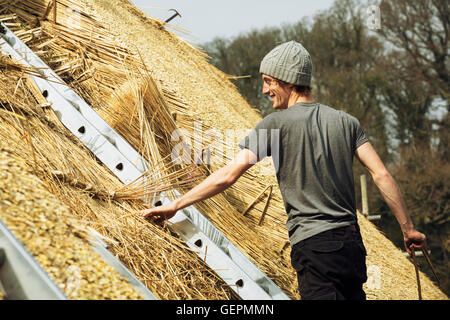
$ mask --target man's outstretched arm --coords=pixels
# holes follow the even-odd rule
[[[376,152],[370,143],[366,142],[356,149],[355,154],[364,167],[365,166],[370,173],[374,181],[392,212],[393,212],[401,228],[403,234],[405,246],[408,253],[410,254],[410,247],[412,246],[418,249],[426,248],[426,239],[425,235],[415,230],[414,225],[409,215],[401,192],[396,182],[386,168]]]
[[[247,149],[242,149],[230,163],[216,171],[209,176],[199,184],[181,197],[165,205],[140,211],[139,214],[144,217],[151,216],[157,216],[165,219],[169,219],[175,215],[177,211],[189,206],[199,201],[207,199],[225,190],[237,181],[240,176],[254,164],[257,162],[257,157],[253,152]]]

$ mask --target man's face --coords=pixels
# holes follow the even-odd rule
[[[290,96],[292,89],[289,85],[283,83],[270,76],[263,74],[262,76],[263,84],[262,93],[269,96],[272,100],[274,109],[287,109]]]

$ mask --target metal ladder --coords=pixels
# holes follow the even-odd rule
[[[0,40],[0,48],[11,57],[19,61],[26,66],[37,68],[46,79],[31,75],[36,84],[63,125],[82,141],[87,148],[125,184],[129,183],[140,177],[149,167],[148,162],[124,139],[99,116],[83,99],[64,83],[60,77],[50,68],[12,32],[5,26],[1,24],[5,31]],[[189,247],[193,249],[205,262],[213,270],[243,299],[275,300],[286,300],[290,299],[281,289],[256,266],[207,219],[194,207],[194,206],[190,206],[177,213],[174,217],[170,219],[171,227]],[[160,200],[163,204],[171,200],[162,195]]]

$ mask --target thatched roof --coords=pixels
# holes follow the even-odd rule
[[[162,181],[153,181],[152,190],[167,190],[169,185],[186,192],[194,181],[187,182],[185,175],[203,177],[225,163],[237,149],[236,142],[262,118],[241,96],[226,75],[208,63],[205,54],[166,30],[159,21],[148,18],[128,2],[121,0],[102,0],[58,1],[57,26],[53,25],[45,16],[49,0],[23,0],[13,6],[4,1],[0,14],[16,14],[6,20],[29,46],[88,102],[122,135],[153,164],[161,176]],[[23,158],[48,183],[50,191],[67,206],[76,217],[111,240],[111,250],[156,294],[165,299],[227,299],[234,295],[210,269],[163,226],[145,221],[133,215],[132,211],[143,207],[137,196],[145,194],[141,187],[124,188],[110,172],[95,160],[89,152],[64,130],[48,109],[35,109],[42,101],[30,84],[21,82],[16,74],[16,83],[26,86],[28,98],[7,102],[14,108],[7,110],[32,120],[34,124],[30,129],[28,122],[6,113],[0,113],[0,119],[5,130],[0,135],[18,146],[14,156]],[[197,208],[266,274],[292,298],[298,298],[296,275],[290,264],[287,232],[285,228],[286,216],[270,160],[266,159],[246,173],[229,191],[198,204]],[[369,299],[417,299],[414,266],[372,223],[359,216],[363,239],[368,250],[368,265],[374,273],[365,287]],[[230,129],[240,132],[235,140],[210,146],[214,160],[211,167],[173,166],[166,161],[174,142],[170,141],[170,134],[177,128],[185,129],[185,137],[194,138],[194,120],[201,120],[203,129],[213,129],[224,134]],[[55,178],[54,170],[61,171],[99,189],[119,192],[116,198],[93,197],[90,193]],[[423,298],[428,299],[448,299],[425,275],[421,274]],[[70,25],[74,21],[67,14],[67,7],[75,8],[81,14],[81,27]],[[241,215],[260,193],[270,185],[274,188],[269,200],[267,194],[255,203],[246,215]],[[257,225],[268,200],[269,204],[263,224]],[[200,148],[207,147],[210,141],[203,141]],[[30,142],[22,138],[27,131]],[[5,99],[9,96],[7,92],[2,92]]]

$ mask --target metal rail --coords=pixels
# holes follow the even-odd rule
[[[86,147],[125,184],[139,178],[149,167],[148,162],[124,139],[99,116],[84,100],[62,81],[58,75],[50,68],[10,30],[2,24],[5,31],[0,46],[3,51],[26,66],[38,68],[46,79],[36,76],[31,76],[64,126],[83,142]],[[261,271],[208,220],[192,205],[170,219],[171,227],[190,248],[195,249],[198,255],[243,299],[290,299],[287,295],[269,278]],[[169,202],[168,198],[161,194],[161,203]]]

